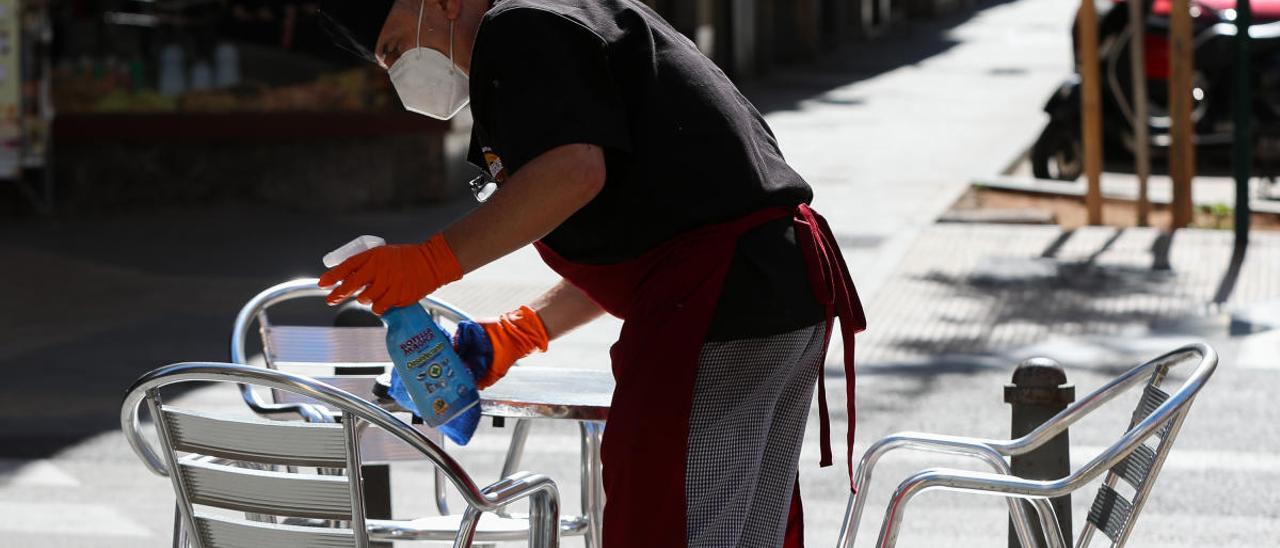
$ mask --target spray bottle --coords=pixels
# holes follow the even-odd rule
[[[479,398],[473,374],[456,353],[450,336],[434,322],[425,308],[419,303],[408,306],[392,308],[380,317],[387,328],[387,349],[393,363],[391,394],[400,405],[412,411],[426,423],[439,430],[457,444],[466,445],[474,433],[480,418]],[[357,238],[325,256],[322,261],[327,268],[333,268],[350,257],[385,244],[384,239],[365,235]]]

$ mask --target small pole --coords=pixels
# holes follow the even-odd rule
[[[1013,438],[1024,436],[1067,407],[1075,398],[1074,385],[1068,384],[1063,367],[1052,359],[1040,357],[1026,360],[1018,365],[1013,374],[1011,383],[1004,387],[1004,402],[1011,404],[1011,433]],[[1070,474],[1070,447],[1068,431],[1064,431],[1032,452],[1011,458],[1012,473],[1019,478],[1039,480],[1057,480]],[[1070,494],[1051,500],[1067,547],[1072,545],[1072,526]],[[1009,547],[1016,548],[1021,547],[1011,523],[1009,530]],[[1033,522],[1033,531],[1041,538],[1045,538],[1038,522]],[[1026,506],[1029,515],[1035,515],[1035,511],[1025,502],[1020,502]]]
[[[1234,227],[1235,231],[1235,247],[1242,250],[1248,243],[1250,224],[1249,184],[1251,174],[1253,145],[1252,134],[1252,90],[1250,44],[1251,38],[1249,33],[1252,17],[1250,2],[1237,2],[1236,11],[1236,27],[1237,33],[1235,43],[1236,61],[1236,73],[1234,111],[1233,171],[1236,184],[1236,197]]]
[[[1171,119],[1171,146],[1169,156],[1169,169],[1173,185],[1172,219],[1171,230],[1188,227],[1192,219],[1192,180],[1194,176],[1195,157],[1193,120],[1191,119],[1194,65],[1194,48],[1189,0],[1173,0],[1172,11],[1170,18],[1170,72],[1168,100]]]
[[[1086,197],[1087,218],[1090,225],[1102,225],[1102,202],[1100,186],[1100,179],[1102,168],[1102,130],[1099,59],[1098,54],[1098,27],[1096,7],[1093,0],[1082,0],[1078,15],[1078,38],[1081,66],[1079,70],[1082,88],[1082,140],[1085,169],[1088,183]]]
[[[1146,31],[1145,8],[1142,1],[1134,0],[1128,2],[1130,30],[1130,61],[1131,67],[1133,118],[1132,122],[1134,142],[1135,170],[1138,179],[1137,226],[1149,226],[1150,204],[1148,194],[1148,180],[1150,172],[1150,152],[1148,98],[1145,59],[1145,39]]]

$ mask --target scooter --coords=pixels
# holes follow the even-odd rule
[[[1227,154],[1233,141],[1233,111],[1235,16],[1235,0],[1191,0],[1195,51],[1192,97],[1192,116],[1197,152],[1210,160]],[[1253,20],[1249,32],[1252,39],[1250,69],[1254,87],[1252,111],[1254,120],[1256,174],[1273,179],[1280,173],[1280,0],[1252,0]],[[1107,158],[1130,157],[1135,149],[1133,131],[1132,84],[1129,49],[1130,41],[1129,8],[1120,0],[1099,6],[1099,63],[1101,75],[1104,154]],[[1081,86],[1078,74],[1067,79],[1051,97],[1043,109],[1051,118],[1030,151],[1034,176],[1045,179],[1074,180],[1084,172],[1081,138]],[[1144,41],[1144,68],[1148,90],[1150,150],[1153,158],[1167,158],[1171,121],[1167,110],[1170,44],[1168,31],[1171,0],[1147,2]]]

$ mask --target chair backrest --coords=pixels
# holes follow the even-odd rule
[[[920,471],[901,482],[891,499],[880,529],[879,546],[894,547],[907,504],[917,495],[936,488],[1030,500],[1043,531],[1045,546],[1063,547],[1065,539],[1049,500],[1076,492],[1102,477],[1103,485],[1076,547],[1087,546],[1099,529],[1117,546],[1124,545],[1195,397],[1216,370],[1219,357],[1208,344],[1192,342],[1131,369],[1084,396],[1022,437],[1010,441],[905,432],[885,437],[868,448],[860,462],[855,479],[858,488],[851,493],[838,546],[851,546],[856,536],[872,468],[883,454],[895,448],[912,448],[977,457],[994,466],[996,473],[934,468]],[[1118,440],[1063,478],[1036,480],[1015,477],[1006,459],[1035,451],[1108,402],[1138,386],[1144,388],[1136,410],[1130,417],[1128,428]],[[1031,544],[1035,527],[1030,514],[1014,503],[1010,513],[1019,536]],[[1169,388],[1170,371],[1176,366],[1195,363],[1194,367],[1176,389]],[[1134,489],[1128,499],[1120,493],[1120,480]],[[1146,442],[1158,438],[1155,448]]]
[[[128,392],[121,414],[122,429],[134,450],[154,472],[171,478],[182,518],[196,548],[325,547],[368,547],[361,473],[360,438],[372,426],[394,435],[437,466],[471,506],[486,506],[487,500],[464,470],[430,439],[379,408],[355,396],[309,378],[261,368],[232,364],[186,363],[163,367],[141,377]],[[170,385],[207,381],[239,383],[300,394],[341,413],[336,423],[233,418],[175,408],[162,400],[160,389]],[[160,447],[159,456],[142,437],[138,412],[144,404],[152,415]],[[280,522],[284,518],[323,520],[338,527],[299,526]],[[229,514],[238,512],[257,519],[241,519]]]
[[[384,326],[319,326],[276,324],[270,318],[271,308],[292,300],[324,298],[329,291],[318,286],[318,278],[304,278],[281,283],[264,290],[248,301],[238,313],[232,332],[230,354],[230,362],[248,365],[247,343],[256,322],[261,337],[265,366],[272,370],[280,367],[297,368],[314,377],[335,367],[368,368],[373,375],[381,373],[392,364],[386,349],[386,330]],[[295,414],[313,421],[322,421],[326,412],[308,399],[289,392],[272,390],[269,402],[247,385],[241,384],[241,396],[252,411],[263,416]],[[414,453],[382,432],[375,431],[361,439],[364,454],[369,461],[391,462],[415,458]],[[420,302],[436,322],[451,331],[459,322],[472,319],[455,306],[428,296]],[[318,377],[324,382],[356,393],[372,384],[368,376],[344,376]],[[449,514],[446,479],[437,470],[434,490],[437,510],[442,514]],[[444,438],[439,432],[424,425],[416,427],[438,445],[444,446]],[[367,305],[351,304],[367,310]]]
[[[248,365],[247,342],[252,326],[257,323],[262,341],[266,366],[274,370],[282,366],[321,367],[369,367],[384,370],[391,362],[386,350],[386,331],[384,326],[308,326],[277,324],[270,319],[270,308],[288,301],[326,296],[330,291],[317,287],[318,279],[304,278],[281,283],[264,290],[248,301],[239,312],[233,327],[229,361]],[[455,327],[457,323],[471,318],[457,307],[433,297],[426,297],[421,302],[436,322],[447,328]],[[268,414],[266,403],[257,398],[246,396],[246,402],[261,414]],[[369,309],[357,303],[353,306]]]
[[[1111,540],[1113,546],[1121,546],[1125,544],[1158,476],[1183,422],[1191,407],[1191,402],[1203,383],[1195,383],[1190,378],[1176,392],[1183,404],[1168,408],[1166,412],[1156,417],[1159,421],[1158,428],[1153,435],[1146,436],[1117,464],[1109,468],[1089,511],[1077,546],[1089,546],[1096,532],[1101,532]],[[1127,433],[1134,431],[1172,398],[1166,387],[1170,369],[1177,361],[1156,361],[1129,422]]]
[[[1133,368],[1082,398],[1023,437],[1004,444],[995,444],[996,450],[1007,456],[1023,454],[1041,445],[1109,401],[1141,385],[1142,393],[1123,435],[1109,447],[1066,477],[1052,482],[1060,492],[1072,492],[1102,476],[1103,482],[1076,543],[1077,547],[1089,546],[1099,530],[1117,547],[1125,545],[1193,401],[1217,368],[1217,353],[1205,343],[1191,343],[1183,346]],[[1192,368],[1180,383],[1171,382],[1170,372],[1174,367],[1193,364]]]

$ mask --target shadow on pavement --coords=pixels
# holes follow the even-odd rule
[[[94,434],[118,428],[119,405],[132,380],[150,369],[177,361],[227,361],[230,330],[236,313],[249,298],[266,287],[294,277],[318,276],[323,270],[318,257],[358,234],[380,234],[392,241],[415,241],[454,220],[469,204],[458,203],[425,209],[339,217],[311,215],[258,206],[224,206],[52,221],[36,220],[0,228],[0,252],[6,259],[0,282],[10,289],[0,320],[0,367],[7,379],[0,388],[0,457],[33,458],[47,456]],[[326,321],[331,312],[320,307],[295,313],[315,321]]]
[[[1105,235],[1095,230],[1081,242],[1082,230],[1040,235],[1038,246],[1022,242],[1015,251],[987,243],[964,253],[979,258],[956,265],[955,255],[919,261],[885,290],[903,294],[890,308],[872,311],[894,316],[898,324],[911,327],[876,332],[860,346],[859,375],[890,375],[910,380],[905,391],[922,396],[938,385],[938,378],[950,375],[971,376],[993,371],[1009,371],[1019,361],[1033,355],[1046,355],[1098,373],[1117,374],[1148,357],[1189,340],[1226,337],[1227,325],[1205,310],[1212,302],[1227,303],[1236,280],[1245,274],[1243,255],[1237,252],[1228,265],[1218,263],[1219,248],[1207,264],[1208,257],[1183,255],[1176,270],[1169,263],[1173,239],[1147,231],[1116,229]],[[1000,227],[990,227],[981,232],[946,229],[927,237],[942,242],[999,235]],[[1207,232],[1187,242],[1178,249],[1202,251],[1206,242],[1222,241]],[[937,248],[925,246],[919,252],[938,252]],[[1213,298],[1210,284],[1220,293]]]
[[[1007,3],[1012,0],[977,1],[972,9],[930,19],[910,21],[896,25],[886,35],[876,39],[852,41],[822,56],[816,62],[791,69],[779,69],[766,78],[741,85],[742,90],[762,113],[796,110],[803,100],[857,107],[865,104],[866,99],[858,97],[826,97],[826,92],[871,78],[896,69],[912,66],[949,50],[962,42],[950,36],[952,30],[986,10]],[[1013,67],[992,67],[992,75],[1017,75],[1024,69]]]

